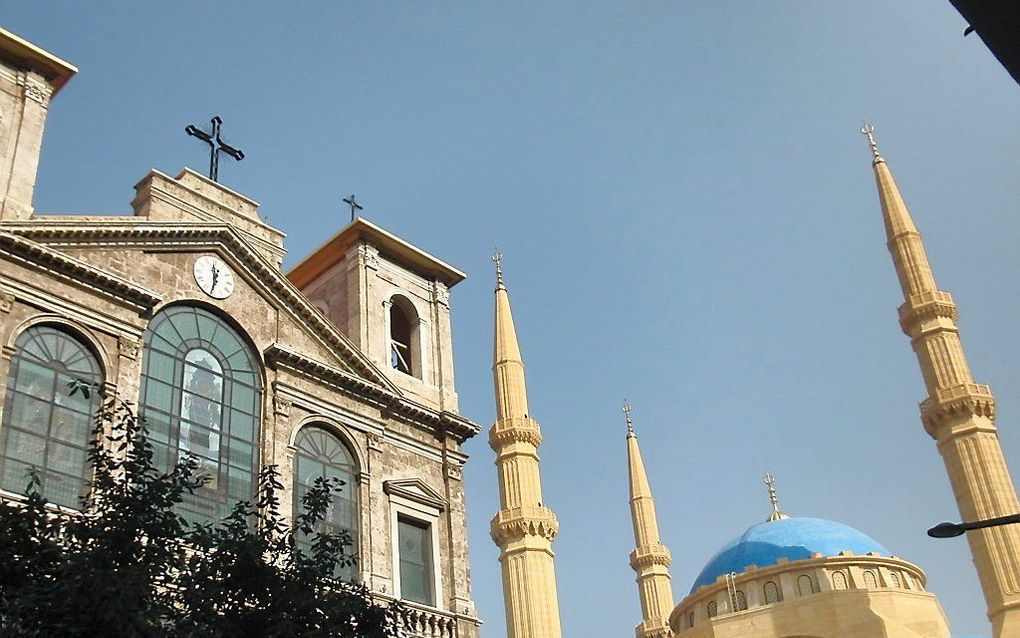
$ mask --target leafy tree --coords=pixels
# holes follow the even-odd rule
[[[158,468],[144,422],[128,403],[105,395],[96,416],[89,456],[95,477],[78,513],[47,506],[37,475],[31,475],[23,501],[0,503],[0,635],[14,637],[235,637],[295,637],[386,638],[398,635],[402,610],[395,604],[383,606],[373,603],[366,587],[333,578],[338,566],[352,564],[349,534],[320,531],[339,481],[318,480],[302,499],[303,511],[289,527],[281,513],[278,494],[282,486],[275,466],[262,468],[256,502],[238,502],[228,517],[218,524],[189,524],[174,510],[177,503],[202,485],[195,458],[186,457],[168,472]],[[312,538],[311,549],[302,551],[295,542],[296,533]],[[75,380],[69,391],[87,393],[100,390]]]

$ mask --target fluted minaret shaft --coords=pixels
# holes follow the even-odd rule
[[[642,611],[642,623],[635,628],[636,638],[662,638],[671,635],[668,619],[674,605],[669,568],[671,557],[669,550],[660,541],[655,507],[636,436],[632,428],[628,428],[627,440],[630,492],[630,502],[636,549],[630,554],[630,565],[635,572]]]
[[[961,516],[969,522],[1020,513],[1020,506],[1000,445],[995,424],[995,402],[989,386],[973,382],[956,325],[957,311],[951,295],[937,288],[921,239],[884,159],[880,156],[871,137],[874,159],[873,164],[890,250],[905,300],[899,309],[901,327],[910,339],[921,369],[928,396],[921,404],[921,416],[926,431],[933,437],[944,460]],[[1020,526],[1008,525],[968,532],[968,538],[996,638],[1020,636]],[[866,127],[863,131],[870,136],[872,128]]]
[[[496,453],[501,509],[491,522],[491,535],[500,550],[508,638],[561,638],[552,542],[559,528],[553,512],[543,505],[537,449],[541,442],[540,426],[529,415],[523,363],[518,344],[507,291],[503,284],[500,276],[495,294],[495,340],[493,369],[497,418],[490,431],[489,444]]]

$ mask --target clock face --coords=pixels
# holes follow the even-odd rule
[[[233,274],[225,263],[216,257],[208,256],[202,256],[194,264],[194,276],[197,283],[204,292],[215,299],[225,299],[233,292],[235,285]]]

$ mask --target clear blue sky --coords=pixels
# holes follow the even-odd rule
[[[487,427],[493,417],[491,380],[492,246],[500,244],[526,362],[533,414],[543,423],[544,497],[562,522],[556,547],[564,636],[629,636],[641,616],[627,556],[633,545],[627,505],[622,400],[630,398],[657,502],[678,600],[717,547],[769,514],[761,474],[776,473],[784,509],[793,514],[831,518],[859,528],[926,570],[957,634],[989,635],[983,602],[965,540],[929,540],[924,532],[934,522],[958,518],[940,458],[919,422],[916,403],[925,397],[915,359],[895,320],[901,298],[887,251],[860,118],[867,115],[925,238],[941,288],[952,290],[961,309],[964,344],[975,376],[997,391],[1002,444],[1014,468],[1020,467],[1020,277],[1017,113],[1020,90],[947,2],[531,2],[251,3],[1,2],[2,25],[78,65],[82,71],[53,102],[38,184],[36,207],[45,212],[128,212],[134,184],[152,167],[174,174],[184,165],[205,170],[204,147],[182,130],[221,114],[226,138],[248,154],[241,164],[224,159],[220,180],[259,201],[273,224],[288,232],[289,266],[346,222],[341,197],[356,192],[367,217],[471,274],[453,293],[458,386],[463,413]],[[474,593],[488,638],[505,636],[496,548],[488,538],[488,521],[497,506],[494,460],[483,435],[469,442],[468,500]]]

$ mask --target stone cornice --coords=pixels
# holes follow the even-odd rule
[[[343,358],[355,371],[392,392],[400,392],[343,334],[315,309],[292,283],[288,280],[228,224],[158,222],[132,217],[101,220],[93,217],[84,222],[65,218],[58,220],[35,220],[24,222],[5,223],[1,229],[15,235],[61,246],[101,246],[150,245],[158,242],[160,249],[178,249],[182,246],[199,247],[222,245],[250,271],[253,280],[267,287],[280,299],[287,302],[289,308],[294,314],[317,332],[324,342],[339,350]]]
[[[164,299],[161,295],[128,280],[95,267],[83,261],[11,232],[5,227],[0,233],[0,250],[4,250],[12,259],[31,269],[46,269],[50,275],[69,283],[95,291],[128,305],[139,312],[149,312]]]
[[[919,405],[923,424],[930,435],[938,440],[937,431],[944,424],[974,416],[985,417],[994,421],[995,413],[995,400],[988,384],[966,383],[950,387],[938,389]],[[994,432],[994,426],[988,429]]]
[[[542,506],[532,506],[502,510],[495,515],[490,523],[490,533],[495,543],[504,549],[508,543],[522,539],[526,536],[535,536],[543,538],[551,542],[555,537],[558,531],[558,521],[551,510]]]
[[[327,383],[350,394],[373,403],[382,410],[411,423],[427,426],[450,434],[459,441],[463,441],[477,434],[480,428],[468,419],[451,412],[433,410],[409,400],[395,391],[333,366],[315,360],[274,343],[263,352],[268,365],[284,367],[313,380]]]

